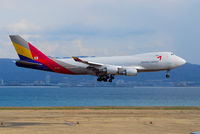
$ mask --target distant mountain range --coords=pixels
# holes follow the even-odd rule
[[[13,59],[0,59],[0,85],[48,85],[71,86],[200,86],[200,65],[196,65],[188,63],[181,67],[171,71],[170,73],[171,75],[170,79],[166,79],[165,76],[166,72],[157,72],[143,73],[139,73],[137,77],[131,76],[133,77],[127,76],[116,76],[113,82],[112,83],[98,82],[96,80],[96,76],[88,76],[90,75],[85,76],[77,75],[78,76],[59,74],[55,73],[29,69],[24,68],[20,68],[15,65],[15,60]]]

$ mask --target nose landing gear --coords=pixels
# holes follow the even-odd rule
[[[170,78],[170,75],[168,70],[166,76],[167,79]]]

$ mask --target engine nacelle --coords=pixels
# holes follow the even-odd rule
[[[126,68],[126,75],[129,76],[136,76],[138,72],[137,71],[136,69],[132,68]]]
[[[118,74],[118,67],[116,66],[107,66],[102,70],[108,74]]]
[[[119,74],[123,75],[132,76],[136,76],[138,72],[137,73],[137,69],[129,67],[125,67],[127,68],[120,68],[119,70]]]

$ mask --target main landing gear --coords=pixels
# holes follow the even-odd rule
[[[114,75],[110,74],[111,75],[98,76],[97,81],[98,81],[102,82],[100,81],[108,82],[106,81],[111,82],[112,82],[113,78],[114,80]]]
[[[170,78],[170,75],[168,70],[166,76],[167,79]]]

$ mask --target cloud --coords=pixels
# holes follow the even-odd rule
[[[94,48],[85,48],[82,43],[80,39],[73,41],[72,44],[73,49],[80,51],[78,53],[81,55],[90,55],[90,56],[95,54]]]
[[[9,31],[16,32],[20,33],[18,32],[33,32],[40,31],[41,29],[41,27],[40,26],[35,24],[31,22],[26,19],[22,19],[17,22],[12,24],[9,24],[7,27],[6,25],[6,29]]]
[[[56,41],[50,41],[52,42],[46,41],[30,41],[31,43],[44,53],[49,56],[58,57],[63,57],[80,56],[103,56],[120,55],[126,55],[126,51],[125,53],[124,50],[118,49],[113,49],[101,47],[98,48],[92,47],[84,43],[83,42],[81,39],[74,39],[76,40],[60,41],[62,40]],[[90,42],[89,44],[91,44]]]
[[[80,39],[76,39],[78,40],[67,41],[49,42],[47,41],[43,42],[37,41],[32,43],[32,45],[34,45],[43,52],[47,55],[50,56],[58,57],[77,56],[85,56],[87,55],[92,56],[96,53],[95,52],[93,48],[88,48],[83,45]]]
[[[0,57],[3,58],[17,58],[17,53],[16,53],[14,48],[11,42],[5,41],[4,42],[1,38],[0,41]]]
[[[36,46],[49,55],[56,56],[89,55],[105,56],[116,55],[125,55],[155,51],[174,51],[179,55],[187,58],[189,53],[191,57],[198,57],[200,46],[198,45],[200,42],[198,36],[200,32],[199,26],[200,22],[200,16],[199,12],[200,0],[167,0],[163,1],[159,0],[81,0],[50,0],[46,1],[36,0],[7,0],[0,3],[0,17],[2,18],[0,24],[0,48],[2,51],[0,57],[11,57],[10,53],[14,53],[14,49],[6,48],[6,45],[10,44],[8,38],[8,34],[19,34],[26,39],[36,44]],[[191,58],[191,61],[200,63],[198,58]]]
[[[42,38],[42,37],[40,34],[36,34],[32,33],[33,34],[29,34],[25,33],[27,34],[20,34],[20,36],[22,36],[25,40],[29,41],[31,39],[37,39],[35,40]]]

